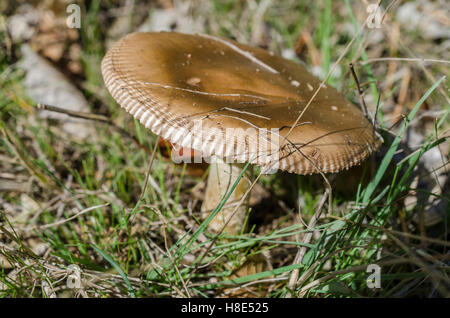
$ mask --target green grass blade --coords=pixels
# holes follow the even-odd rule
[[[442,76],[437,82],[433,84],[416,104],[412,110],[411,110],[401,128],[382,161],[373,180],[369,183],[365,190],[363,198],[363,202],[366,203],[368,202],[375,191],[382,178],[385,174],[403,137],[404,134],[411,120],[413,119],[420,107],[424,102],[438,86],[442,83],[446,76]]]
[[[100,248],[93,244],[91,244],[94,250],[113,266],[123,279],[125,282],[128,288],[131,297],[134,298],[136,297],[135,292],[127,276],[120,267],[113,259],[113,258],[108,255],[100,249]]]

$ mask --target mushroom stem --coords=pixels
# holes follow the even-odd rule
[[[233,215],[236,206],[250,187],[253,175],[251,166],[246,171],[234,190],[231,194],[223,208],[218,213],[209,223],[208,228],[211,232],[218,233],[222,230],[223,226],[228,222],[223,232],[232,235],[238,234],[242,229],[249,204],[249,197],[248,195]],[[206,218],[211,211],[215,209],[220,202],[233,186],[243,169],[245,165],[240,163],[225,163],[221,158],[215,158],[215,162],[211,163],[210,168],[205,196],[202,208],[204,218]]]

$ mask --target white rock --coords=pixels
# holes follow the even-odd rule
[[[18,42],[29,40],[35,33],[36,27],[34,27],[38,24],[40,17],[40,12],[29,5],[22,5],[18,13],[9,17],[7,21],[7,27],[13,41]]]
[[[396,16],[397,21],[407,30],[418,32],[423,38],[427,39],[450,38],[450,28],[444,25],[435,17],[430,13],[436,10],[438,5],[435,3],[420,1],[408,2],[402,5],[397,9]]]
[[[406,29],[411,30],[417,28],[422,17],[422,15],[418,10],[418,3],[414,2],[408,2],[402,5],[397,9],[396,16],[397,21],[403,25]]]
[[[41,103],[59,107],[69,110],[81,112],[89,112],[90,110],[87,102],[82,93],[72,84],[68,80],[61,72],[56,69],[48,62],[33,51],[27,44],[21,46],[23,56],[19,66],[27,72],[23,82],[30,97],[37,103]],[[42,118],[47,118],[60,119],[62,127],[66,132],[76,137],[83,138],[92,135],[93,129],[85,120],[74,118],[67,115],[48,111],[41,111],[38,115]]]
[[[148,20],[137,29],[141,32],[171,31],[175,30],[181,32],[190,34],[197,33],[201,33],[203,30],[203,22],[199,20],[194,20],[189,12],[191,4],[188,2],[175,1],[173,9],[160,9],[154,10]]]

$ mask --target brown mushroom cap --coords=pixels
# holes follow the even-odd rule
[[[336,172],[359,163],[380,145],[381,139],[371,124],[360,111],[332,87],[322,87],[297,124],[285,139],[292,126],[322,81],[309,74],[303,66],[270,53],[262,49],[207,35],[193,35],[162,32],[158,33],[133,33],[122,39],[111,48],[102,61],[102,71],[106,86],[115,100],[146,127],[173,143],[200,151],[204,154],[241,159],[245,156],[235,149],[245,149],[246,160],[261,166],[271,164],[267,157],[251,154],[250,149],[262,150],[262,140],[272,143],[263,150],[277,155],[280,169],[299,174],[308,174],[318,172]],[[225,132],[231,127],[239,137],[231,141]],[[273,134],[270,129],[278,129]],[[275,137],[279,139],[275,144]]]

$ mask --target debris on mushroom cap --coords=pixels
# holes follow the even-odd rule
[[[102,71],[106,86],[116,101],[146,127],[173,143],[200,151],[204,154],[250,162],[265,167],[271,166],[299,174],[307,174],[319,172],[336,172],[358,164],[380,145],[381,139],[371,124],[360,111],[332,87],[323,86],[308,108],[304,109],[321,82],[300,65],[270,53],[262,49],[207,35],[192,35],[170,32],[155,33],[133,33],[123,38],[110,49],[102,62]],[[302,112],[302,116],[296,126],[292,127]]]

